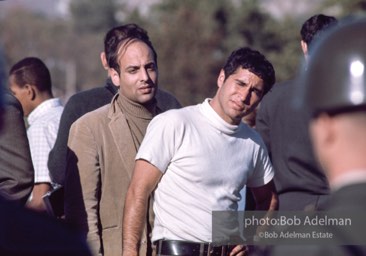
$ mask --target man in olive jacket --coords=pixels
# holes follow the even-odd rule
[[[113,99],[111,103],[86,114],[73,123],[71,127],[68,143],[69,150],[65,180],[65,214],[66,220],[77,227],[85,236],[95,255],[122,255],[122,225],[124,202],[134,165],[134,158],[150,121],[154,116],[179,104],[173,96],[157,88],[158,73],[157,66],[157,55],[145,31],[134,24],[129,24],[121,27],[126,31],[121,32],[118,38],[110,43],[117,53],[108,60],[108,64],[111,69],[111,78],[113,83],[120,86],[120,90]],[[149,229],[147,226],[145,236],[142,240],[140,255],[151,255],[151,248],[148,236]]]

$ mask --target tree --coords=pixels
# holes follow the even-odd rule
[[[300,53],[297,24],[292,20],[278,21],[260,9],[259,1],[253,0],[228,1],[212,0],[194,1],[196,0],[176,1],[165,0],[155,6],[150,13],[148,30],[157,48],[159,56],[160,84],[176,95],[184,105],[194,104],[206,97],[211,97],[216,90],[216,78],[228,55],[235,49],[243,46],[247,46],[260,51],[272,62],[276,70],[278,81],[287,79],[295,74],[298,67]]]
[[[204,1],[187,0],[187,1],[168,1],[163,1],[152,9],[150,19],[150,23],[148,28],[153,42],[156,46],[159,57],[160,84],[167,89],[175,94],[184,105],[193,104],[202,101],[204,97],[212,96],[216,88],[216,77],[221,67],[223,58],[222,49],[222,43],[225,39],[226,7],[227,3],[218,0]]]
[[[108,29],[117,25],[116,14],[119,8],[119,7],[114,0],[102,0],[104,1],[96,0],[75,0],[70,2],[70,10],[72,18],[74,28],[79,32],[85,33],[90,32],[104,32]]]
[[[320,8],[321,10],[325,10],[331,13],[332,13],[340,18],[348,16],[365,16],[366,12],[366,2],[363,0],[325,0],[321,6]]]
[[[24,57],[32,55],[42,58],[49,64],[55,87],[60,95],[67,93],[66,98],[76,91],[100,85],[105,82],[106,74],[100,63],[99,55],[103,48],[103,39],[105,34],[111,27],[126,23],[137,23],[147,30],[158,53],[159,71],[159,85],[175,94],[184,105],[200,103],[205,97],[212,97],[216,89],[217,75],[231,51],[244,45],[259,50],[271,61],[275,68],[277,81],[287,80],[295,75],[301,63],[302,53],[299,45],[300,39],[299,31],[303,21],[310,16],[305,9],[301,16],[288,16],[274,17],[261,6],[263,0],[188,0],[182,1],[162,0],[156,3],[148,12],[141,14],[138,7],[132,10],[127,5],[127,0],[70,0],[71,19],[61,20],[19,9],[8,12],[1,18],[0,40],[9,65]],[[337,16],[341,17],[351,13],[365,13],[365,2],[360,0],[325,0],[319,11],[329,13],[339,10]]]
[[[11,65],[23,58],[33,56],[41,58],[49,68],[52,76],[53,90],[57,96],[61,96],[65,93],[66,76],[62,66],[56,64],[62,61],[67,62],[70,56],[70,44],[64,44],[68,41],[73,41],[69,28],[64,21],[56,19],[52,20],[44,15],[32,13],[26,10],[19,8],[15,8],[8,12],[1,22],[4,25],[0,36],[6,57],[7,68],[9,69]]]

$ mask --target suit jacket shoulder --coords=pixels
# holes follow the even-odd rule
[[[29,144],[26,133],[26,129],[24,124],[22,107],[16,98],[9,93],[5,93],[5,109],[4,122],[2,130],[0,133],[0,194],[5,198],[25,204],[26,201],[33,188],[34,172],[30,153]]]
[[[94,88],[77,93],[70,97],[64,108],[61,118],[57,138],[54,146],[49,155],[48,165],[53,182],[63,185],[64,183],[66,167],[67,142],[71,125],[81,116],[100,107],[109,103],[118,89],[108,79],[105,86]]]
[[[94,88],[86,91],[80,92],[70,97],[70,98],[65,106],[65,113],[72,112],[79,113],[78,117],[101,106],[108,104],[114,96],[111,92],[104,87],[100,87],[98,88]]]
[[[171,109],[181,108],[182,107],[178,100],[170,93],[166,91],[159,89],[158,90],[156,96],[157,104],[159,108],[163,111],[165,111]]]
[[[111,105],[107,104],[103,106],[89,112],[85,114],[79,118],[73,123],[71,127],[81,125],[81,124],[91,126],[92,126],[94,130],[96,126],[101,126],[103,130],[107,121],[108,123],[108,113],[110,109]]]

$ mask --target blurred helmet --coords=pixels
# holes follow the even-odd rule
[[[336,112],[362,106],[366,106],[366,19],[342,23],[324,35],[314,47],[313,52],[310,53],[310,57],[306,67],[302,75],[302,81],[301,85],[298,89],[298,97],[301,107],[306,108],[312,116],[322,111],[329,112]]]

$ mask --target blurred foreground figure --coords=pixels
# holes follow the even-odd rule
[[[23,118],[23,112],[22,107],[18,100],[12,95],[10,91],[5,88],[5,70],[2,55],[0,50],[0,196],[8,200],[15,202],[20,205],[24,205],[26,202],[33,188],[34,173],[26,130]]]
[[[1,93],[3,94],[4,103],[2,120],[2,124],[0,130],[0,195],[6,199],[19,203],[21,205],[25,204],[33,188],[34,173],[27,136],[23,116],[22,107],[16,98],[9,92],[4,89],[0,88]]]
[[[305,108],[310,116],[310,133],[315,153],[326,174],[332,191],[330,200],[324,205],[324,210],[335,212],[342,211],[359,215],[366,216],[366,107],[366,19],[357,21],[346,22],[326,35],[315,48],[303,77],[303,84],[298,88],[297,93],[301,108]],[[366,255],[366,243],[357,246],[353,242],[361,236],[355,232],[344,233],[341,228],[333,226],[331,230],[341,243],[347,245],[339,246],[321,246],[321,240],[318,245],[287,248],[277,248],[276,255]],[[366,230],[366,223],[364,220],[360,225],[351,228]],[[329,231],[329,227],[319,226],[319,230],[324,232]]]

